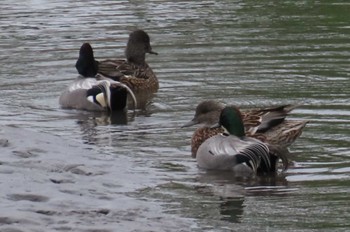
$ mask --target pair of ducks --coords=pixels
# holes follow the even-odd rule
[[[200,124],[207,125],[196,130],[192,136],[191,145],[192,156],[196,159],[199,167],[210,170],[229,170],[239,175],[267,174],[276,172],[278,159],[282,160],[284,169],[288,168],[288,148],[300,135],[308,121],[291,121],[284,118],[297,106],[287,105],[263,109],[254,109],[241,112],[236,106],[226,106],[216,101],[209,100],[201,103],[197,106],[195,116],[191,121],[183,126],[184,127]],[[123,110],[127,108],[128,97],[131,97],[135,107],[138,101],[143,100],[158,90],[159,86],[157,78],[145,60],[146,54],[158,54],[152,50],[148,34],[142,30],[136,30],[130,34],[125,51],[126,60],[112,59],[96,62],[91,44],[85,43],[81,46],[78,59],[76,63],[76,69],[80,75],[60,96],[59,103],[64,108],[70,108],[95,111],[112,111]]]
[[[60,95],[59,102],[62,108],[67,108],[94,111],[124,111],[128,106],[128,97],[131,97],[135,109],[137,103],[149,97],[154,93],[158,91],[159,86],[157,77],[145,61],[146,53],[153,54],[158,54],[152,50],[149,35],[142,30],[137,30],[130,33],[125,52],[126,60],[115,59],[111,59],[100,61],[95,60],[93,50],[89,43],[85,43],[81,46],[78,59],[76,63],[76,68],[80,76]]]
[[[288,168],[289,158],[289,153],[288,148],[301,134],[308,121],[296,120],[286,120],[287,115],[297,106],[289,105],[260,109],[252,109],[244,111],[240,111],[236,106],[225,105],[213,100],[209,100],[201,103],[197,106],[194,118],[182,127],[186,127],[198,124],[206,125],[197,129],[192,136],[191,147],[192,157],[196,158],[198,167],[209,170],[224,170],[233,171],[237,176],[275,174],[278,168],[278,160],[282,161],[284,170]]]

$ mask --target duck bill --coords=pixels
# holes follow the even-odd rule
[[[158,53],[151,50],[151,51],[148,52],[149,54],[158,55]]]
[[[209,127],[212,129],[218,128],[222,126],[218,123],[216,123],[211,126]]]
[[[181,128],[188,127],[198,124],[198,122],[196,120],[192,119],[192,120],[181,126]]]

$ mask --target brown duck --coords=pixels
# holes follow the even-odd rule
[[[158,91],[159,85],[158,80],[156,76],[151,68],[145,61],[146,53],[153,54],[158,54],[153,51],[150,42],[150,37],[145,31],[141,30],[136,30],[130,33],[125,52],[126,60],[116,59],[109,59],[98,62],[98,73],[104,76],[120,82],[125,84],[133,91],[136,96],[138,101],[145,97],[150,95]]]

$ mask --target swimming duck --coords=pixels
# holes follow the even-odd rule
[[[285,119],[289,112],[293,110],[297,106],[291,105],[284,105],[282,106],[259,109],[252,109],[244,111],[241,111],[243,123],[247,137],[253,137],[262,141],[283,149],[287,149],[301,134],[303,129],[308,122],[309,121],[293,120],[285,120]],[[219,119],[220,114],[225,105],[219,102],[212,100],[202,101],[197,107],[194,118],[182,127],[186,127],[198,124],[204,124],[204,126],[197,129],[194,133],[191,140],[191,155],[195,158],[199,146],[207,139],[217,134],[224,132],[222,128],[212,128],[211,125],[215,124]]]
[[[149,95],[158,91],[159,85],[158,80],[156,76],[151,68],[145,61],[146,53],[153,54],[157,55],[158,53],[154,52],[150,44],[150,37],[145,31],[141,30],[136,30],[130,33],[125,52],[126,60],[114,59],[109,59],[98,62],[98,73],[102,74],[102,75],[125,84],[137,95],[135,96],[142,95],[138,100],[145,95]]]
[[[136,99],[131,89],[127,85],[99,75],[97,73],[98,62],[94,58],[93,49],[89,43],[85,43],[80,47],[79,57],[76,63],[76,68],[80,76],[71,84],[67,88],[61,95],[59,99],[59,103],[62,108],[68,108],[93,111],[110,111],[125,110],[126,108],[128,92],[136,105]]]
[[[204,141],[199,147],[196,156],[196,160],[199,167],[208,170],[231,170],[236,174],[240,175],[265,174],[275,172],[278,158],[274,153],[269,150],[269,145],[251,137],[246,137],[245,132],[242,115],[238,108],[231,106],[226,106],[221,112],[218,125],[223,128],[224,132],[213,136]]]

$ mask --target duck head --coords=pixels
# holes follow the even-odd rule
[[[182,126],[182,128],[192,126],[198,124],[204,124],[210,126],[217,123],[221,112],[225,105],[221,103],[214,100],[207,100],[202,102],[197,106],[195,111],[195,115],[193,119]]]
[[[245,136],[244,123],[243,125],[242,115],[238,108],[233,106],[226,106],[221,112],[219,120],[219,126],[222,126],[229,134],[234,135],[241,138]]]
[[[125,52],[125,55],[128,61],[128,62],[133,63],[137,65],[141,65],[141,66],[145,64],[145,59],[146,53],[158,55],[158,53],[154,52],[150,44],[150,38],[148,34],[145,31],[141,30],[136,30],[131,33],[130,33]]]
[[[83,76],[84,77],[95,77],[97,73],[98,67],[98,63],[94,58],[93,50],[90,44],[88,43],[84,43],[81,47],[79,53],[79,57],[77,61],[75,66],[79,74]]]

